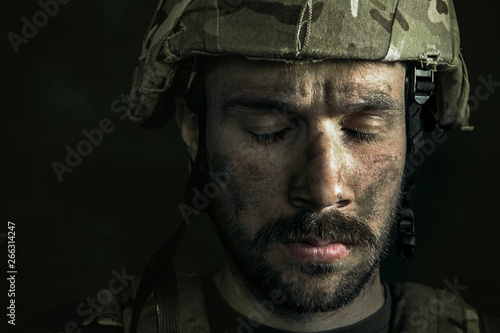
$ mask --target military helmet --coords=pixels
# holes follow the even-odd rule
[[[179,80],[179,66],[184,60],[204,56],[239,55],[251,59],[272,60],[290,62],[319,61],[327,59],[334,59],[413,62],[435,74],[435,97],[427,108],[440,127],[447,130],[470,130],[468,101],[469,87],[466,68],[460,52],[460,41],[458,25],[452,0],[371,0],[367,1],[283,0],[161,0],[153,20],[144,39],[139,65],[135,71],[129,106],[129,117],[134,120],[168,119],[174,114],[175,108],[173,87],[175,80]],[[188,86],[196,71],[184,80]]]

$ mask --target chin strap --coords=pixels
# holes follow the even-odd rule
[[[400,219],[397,226],[396,254],[401,257],[412,257],[416,244],[416,240],[414,224],[414,216],[408,198],[409,192],[413,188],[416,178],[416,171],[412,168],[413,172],[409,172],[408,164],[410,163],[410,157],[416,154],[423,144],[423,131],[421,125],[421,108],[430,98],[435,88],[434,77],[434,71],[421,69],[417,66],[412,66],[409,78],[409,88],[406,94],[406,103],[407,108],[406,117],[406,125],[407,147],[405,170],[405,180],[404,197],[400,213]]]

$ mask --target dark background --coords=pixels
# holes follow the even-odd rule
[[[142,38],[157,5],[157,0],[123,0],[94,2],[74,1],[60,6],[58,14],[15,54],[6,36],[2,45],[2,137],[0,233],[7,233],[7,220],[16,223],[17,305],[16,327],[44,327],[41,322],[52,309],[70,302],[77,304],[105,289],[112,277],[111,270],[125,268],[128,275],[139,275],[148,259],[181,221],[177,206],[181,201],[181,189],[187,175],[187,154],[181,144],[179,132],[173,122],[158,130],[143,130],[135,123],[121,118],[111,111],[111,104],[130,88],[131,76],[139,55]],[[498,144],[500,91],[495,91],[489,98],[482,100],[472,115],[471,124],[476,127],[474,132],[449,134],[447,141],[437,147],[438,153],[429,156],[419,171],[417,186],[412,199],[417,220],[418,244],[415,257],[401,260],[392,253],[383,266],[385,280],[409,280],[444,289],[446,279],[468,287],[461,295],[485,314],[500,315],[500,281],[498,273],[500,220],[498,216]],[[500,81],[498,22],[498,4],[462,0],[455,3],[462,35],[463,53],[468,65],[472,94],[480,83],[478,76]],[[220,261],[221,251],[209,221],[204,216],[190,223],[177,257],[177,266],[182,270],[208,271]],[[97,128],[102,118],[110,118],[115,127],[72,173],[65,173],[61,184],[50,167],[53,161],[64,163],[67,145],[74,148],[84,137],[81,130]],[[5,37],[10,31],[20,35],[23,15],[30,19],[41,7],[34,1],[4,3],[1,22]],[[1,308],[5,309],[7,288],[1,287]],[[1,276],[5,276],[6,255],[1,254]],[[64,326],[51,327],[52,332],[64,331]],[[1,321],[7,321],[2,310]],[[5,241],[0,247],[6,252]]]

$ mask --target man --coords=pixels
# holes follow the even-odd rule
[[[388,249],[392,231],[396,230],[398,250],[403,257],[411,255],[414,247],[413,218],[407,198],[414,176],[411,160],[422,143],[421,119],[427,129],[468,130],[468,85],[465,66],[459,52],[458,26],[451,1],[278,1],[184,1],[162,1],[144,43],[140,69],[136,74],[130,108],[131,119],[146,120],[145,126],[157,126],[175,115],[190,156],[191,173],[186,190],[186,203],[179,206],[185,222],[202,209],[209,213],[226,251],[226,266],[206,277],[176,277],[171,260],[184,225],[159,251],[148,265],[138,288],[116,300],[88,325],[107,323],[134,332],[481,332],[494,332],[494,322],[487,321],[455,294],[412,284],[385,284],[380,281],[379,266]],[[416,312],[429,308],[431,315],[417,320]]]

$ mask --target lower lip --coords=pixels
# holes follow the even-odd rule
[[[339,261],[348,256],[351,246],[343,243],[330,243],[319,246],[304,242],[293,242],[289,243],[282,243],[286,250],[294,257],[302,261],[324,263],[331,263]]]

